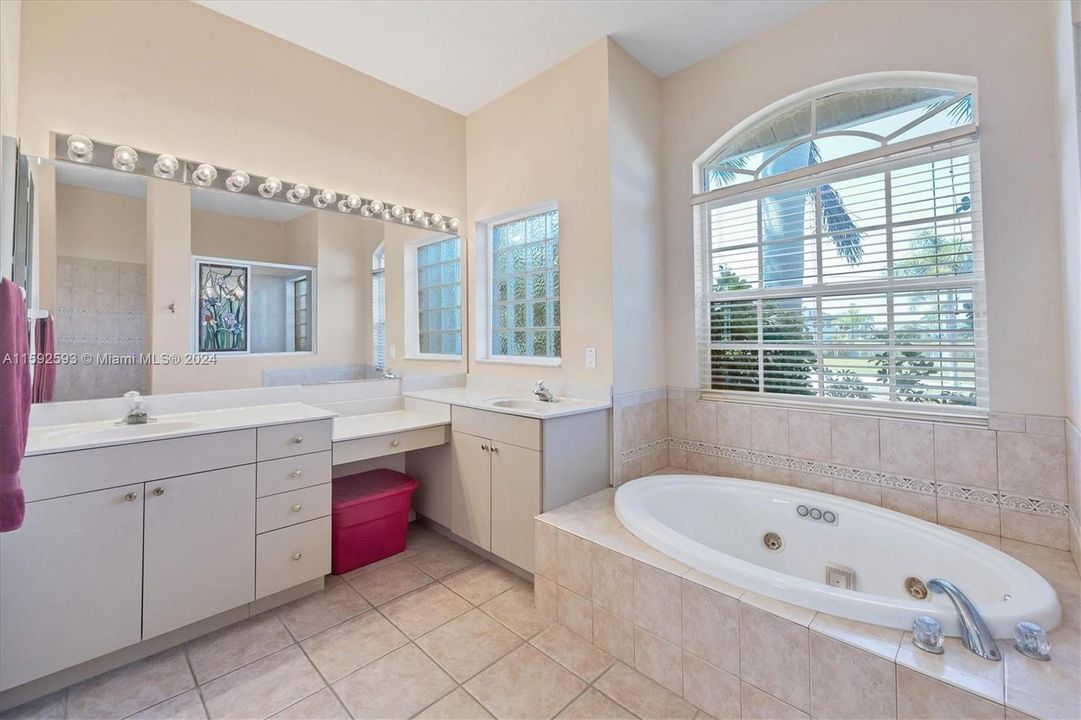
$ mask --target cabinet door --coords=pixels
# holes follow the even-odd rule
[[[534,517],[541,512],[541,453],[508,444],[495,443],[492,450],[491,515],[491,552],[532,573],[534,552],[533,545]]]
[[[256,487],[256,470],[254,464],[146,483],[144,600],[143,605],[143,639],[150,638],[244,604],[254,600]]]
[[[453,461],[451,530],[464,539],[486,550],[491,548],[491,463],[490,442],[486,439],[460,432],[453,432],[452,443]]]
[[[29,503],[22,529],[0,535],[0,691],[139,642],[140,637],[142,573],[143,489],[142,483]]]

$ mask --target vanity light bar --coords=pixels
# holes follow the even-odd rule
[[[252,175],[243,171],[139,149],[126,145],[115,145],[76,134],[53,133],[54,159],[183,183],[205,188],[246,195],[298,205],[307,205],[316,209],[348,214],[355,212],[360,216],[447,232],[457,232],[460,226],[459,219],[398,204],[389,204],[352,193],[342,193],[326,188],[315,188],[302,183],[284,182],[277,177]]]

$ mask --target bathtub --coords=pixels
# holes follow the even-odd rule
[[[906,588],[906,580],[919,596],[919,582],[941,577],[952,582],[970,597],[996,638],[1012,638],[1014,625],[1021,620],[1035,621],[1049,630],[1060,622],[1061,610],[1055,591],[1044,578],[1026,565],[996,549],[957,532],[904,514],[832,495],[759,482],[708,476],[669,475],[640,478],[620,486],[615,495],[615,514],[629,531],[652,547],[701,572],[762,595],[845,618],[900,629],[910,629],[917,614],[939,619],[947,635],[958,636],[961,630],[954,608],[943,594],[931,594],[920,600]],[[827,584],[827,565],[838,566],[833,578],[839,586]],[[854,572],[854,583],[846,583],[846,571]]]

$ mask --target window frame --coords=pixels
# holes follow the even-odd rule
[[[547,367],[562,367],[562,342],[560,355],[552,357],[527,355],[495,355],[491,354],[493,306],[492,237],[495,226],[500,225],[553,211],[559,211],[558,201],[549,200],[518,210],[489,218],[476,224],[476,235],[475,262],[477,277],[475,284],[475,325],[475,361],[481,363]],[[561,311],[559,330],[563,331]],[[561,267],[557,264],[556,272],[561,274]],[[562,276],[560,282],[562,301]]]
[[[371,277],[371,291],[369,297],[371,305],[368,315],[371,326],[371,338],[372,342],[371,363],[373,368],[377,371],[385,371],[388,367],[388,356],[386,309],[386,263],[385,242],[381,242],[372,252],[370,269]],[[382,363],[378,363],[377,350],[379,344],[377,340],[377,332],[382,335]],[[377,279],[381,282],[381,303],[375,303]],[[377,307],[382,307],[383,318],[381,322],[376,320],[375,311]]]
[[[971,406],[807,396],[766,391],[761,376],[757,391],[712,389],[712,339],[710,302],[718,299],[712,288],[711,240],[705,219],[711,207],[748,201],[794,189],[890,170],[900,165],[912,165],[924,156],[930,161],[945,148],[972,159],[974,183],[979,184],[979,106],[975,79],[934,73],[877,73],[819,85],[781,100],[748,117],[710,146],[692,165],[694,194],[690,198],[694,241],[695,287],[695,351],[699,396],[703,399],[821,411],[842,411],[847,413],[986,425],[990,402],[990,366],[986,332],[986,285],[982,225],[982,194],[978,189],[972,194],[973,274],[940,279],[933,277],[905,282],[891,276],[874,281],[842,283],[833,288],[766,287],[729,292],[722,300],[763,300],[773,296],[832,296],[865,292],[891,293],[940,286],[971,288],[978,336],[974,343],[976,405]],[[792,171],[704,192],[704,168],[733,140],[748,129],[804,102],[839,92],[916,84],[972,94],[973,115],[969,124]],[[817,342],[807,347],[821,350]]]
[[[464,320],[466,311],[463,301],[461,310],[461,321],[458,331],[463,349],[463,353],[425,353],[420,351],[419,304],[418,252],[421,248],[457,238],[459,242],[459,287],[463,286],[464,273],[462,269],[463,237],[436,233],[408,240],[404,244],[404,284],[405,360],[462,361],[465,345]],[[464,300],[465,295],[464,290],[459,297]]]

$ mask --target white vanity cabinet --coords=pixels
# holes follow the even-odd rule
[[[28,503],[23,526],[17,531],[0,534],[0,689],[6,689],[135,643],[141,640],[143,510],[143,483],[139,483]]]
[[[536,515],[607,487],[609,479],[608,412],[601,411],[556,417],[542,420],[454,405],[452,409],[452,453],[450,530],[458,536],[527,571],[533,568],[533,519]]]

